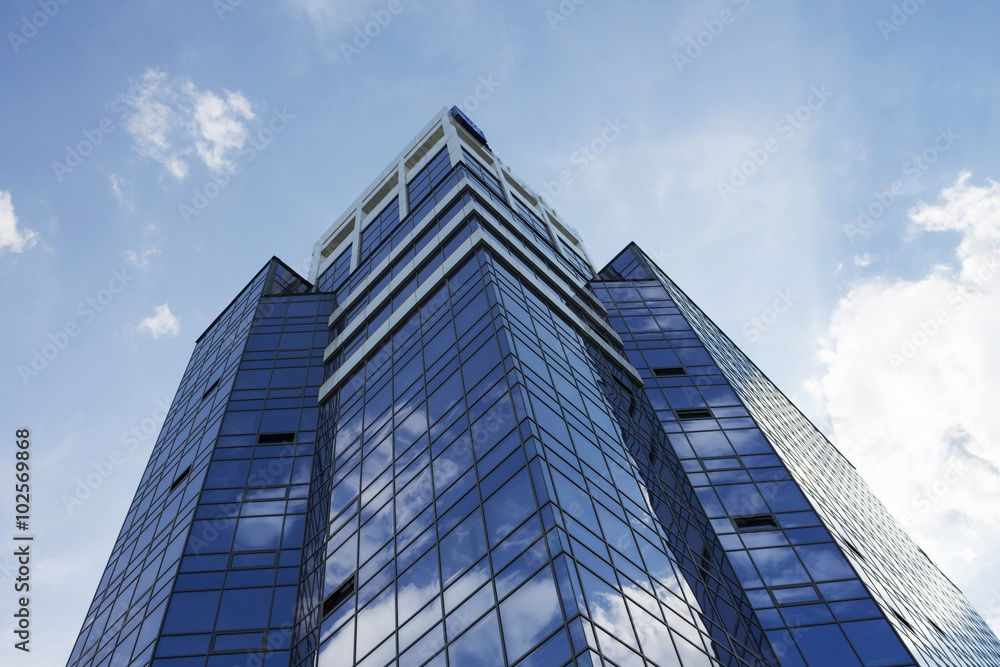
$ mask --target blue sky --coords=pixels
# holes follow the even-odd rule
[[[1000,330],[1000,192],[997,156],[1000,93],[996,3],[925,0],[812,3],[750,0],[685,3],[338,1],[334,0],[119,2],[8,1],[0,4],[0,261],[3,430],[32,429],[33,494],[35,651],[16,664],[61,665],[70,649],[197,335],[273,254],[305,272],[314,241],[440,108],[459,103],[485,132],[493,149],[580,231],[598,266],[634,239],[640,244],[854,462],[888,506],[995,627],[1000,629],[1000,415],[1000,364],[994,343]],[[13,592],[3,583],[3,609],[13,605]],[[0,474],[13,475],[9,447]],[[11,499],[5,499],[2,520],[12,522]],[[13,560],[0,556],[0,579]]]

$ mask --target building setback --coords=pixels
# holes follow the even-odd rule
[[[892,518],[846,459],[639,248],[632,243],[601,271],[595,269],[579,235],[493,154],[480,130],[457,108],[437,115],[316,244],[308,281],[273,257],[198,340],[67,665],[71,667],[523,666],[796,667],[1000,666],[1000,642],[963,596]]]

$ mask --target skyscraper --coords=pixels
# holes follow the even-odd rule
[[[631,244],[598,273],[578,234],[492,153],[483,134],[460,110],[440,112],[316,244],[308,281],[273,257],[199,338],[68,663],[72,667],[388,666],[579,665],[886,667],[1000,665],[1000,643],[964,597],[897,525],[847,461],[639,248]]]

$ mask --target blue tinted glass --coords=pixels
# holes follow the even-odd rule
[[[220,591],[177,593],[171,597],[168,611],[164,623],[163,632],[169,634],[204,632],[212,630],[220,595]]]
[[[765,582],[769,586],[777,586],[791,584],[806,583],[810,580],[791,547],[779,548],[751,550],[748,552],[751,556]]]
[[[866,667],[883,667],[910,662],[910,657],[887,622],[882,619],[843,624],[843,629]]]
[[[786,630],[767,632],[767,637],[775,654],[779,658],[781,667],[808,667],[802,659],[800,654],[790,633]]]
[[[763,482],[757,486],[773,512],[787,512],[810,509],[810,506],[794,482],[789,481],[781,482]]]
[[[820,544],[794,547],[815,582],[853,578],[854,572],[837,547],[833,543]]]
[[[230,551],[236,524],[232,519],[218,519],[209,521],[193,521],[191,532],[186,546],[185,553],[192,554],[205,554],[226,552]],[[217,565],[224,566],[224,560]]]
[[[248,434],[256,432],[260,417],[260,412],[230,412],[225,417],[219,434]]]
[[[767,507],[754,485],[750,484],[742,485],[728,485],[715,487],[717,492],[728,513],[732,516],[748,515],[766,512]]]
[[[223,593],[216,630],[237,630],[267,627],[273,592],[272,588],[252,588],[248,589],[228,590]]]
[[[862,667],[860,663],[840,628],[835,625],[823,625],[804,628],[795,628],[791,631],[800,649],[802,654],[810,665],[835,665],[839,667]]]
[[[438,566],[438,549],[434,547],[418,560],[404,573],[398,579],[397,585],[399,593],[399,613],[401,619],[405,619],[440,592],[440,578]]]
[[[596,622],[615,634],[618,638],[633,647],[637,647],[636,639],[632,630],[624,600],[620,593],[614,589],[608,584],[581,567],[580,578],[591,616]]]
[[[293,409],[266,410],[263,414],[259,430],[264,433],[287,432],[292,432],[298,429],[300,410],[297,408]]]
[[[527,469],[523,469],[517,474],[484,503],[487,532],[490,544],[496,545],[536,509],[534,498]]]
[[[441,555],[442,575],[446,584],[471,565],[479,560],[486,552],[486,538],[481,513],[476,511],[466,519],[450,533],[441,540]]]
[[[205,484],[205,488],[241,487],[245,485],[250,465],[250,461],[244,460],[237,460],[235,461],[216,461],[212,463],[206,476]]]
[[[260,648],[263,643],[264,636],[263,632],[255,632],[253,633],[241,633],[217,635],[214,644],[214,651],[228,651],[252,649]]]
[[[815,588],[811,587],[801,587],[773,590],[774,598],[778,604],[789,604],[793,603],[814,601],[819,599],[818,595]]]
[[[707,432],[689,433],[687,437],[697,456],[702,457],[727,456],[732,456],[734,452],[724,433],[720,431],[705,431]]]
[[[558,633],[529,655],[522,662],[518,663],[518,667],[550,667],[563,665],[572,655],[571,645],[565,631]],[[669,663],[663,662],[664,667],[672,667]]]
[[[455,641],[449,645],[448,650],[450,664],[457,665],[474,665],[478,667],[502,667],[505,663],[502,650],[499,629],[495,613],[491,613]]]
[[[549,569],[547,567],[523,585],[502,603],[499,608],[508,660],[512,662],[521,657],[562,624],[563,619],[557,590]]]
[[[170,636],[161,637],[157,644],[156,653],[156,657],[182,656],[187,655],[203,654],[208,652],[211,638],[210,634]]]
[[[239,520],[235,536],[233,550],[238,551],[244,550],[246,551],[275,549],[280,546],[282,527],[284,518],[280,516],[273,516],[269,517],[259,517],[243,518]]]

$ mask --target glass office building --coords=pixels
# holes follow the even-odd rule
[[[69,667],[387,667],[511,665],[523,666],[796,667],[1000,666],[1000,644],[975,610],[888,514],[850,464],[641,250],[633,244],[597,272],[578,234],[492,153],[482,132],[456,108],[436,116],[316,244],[308,279],[273,258],[199,338],[71,656]]]

